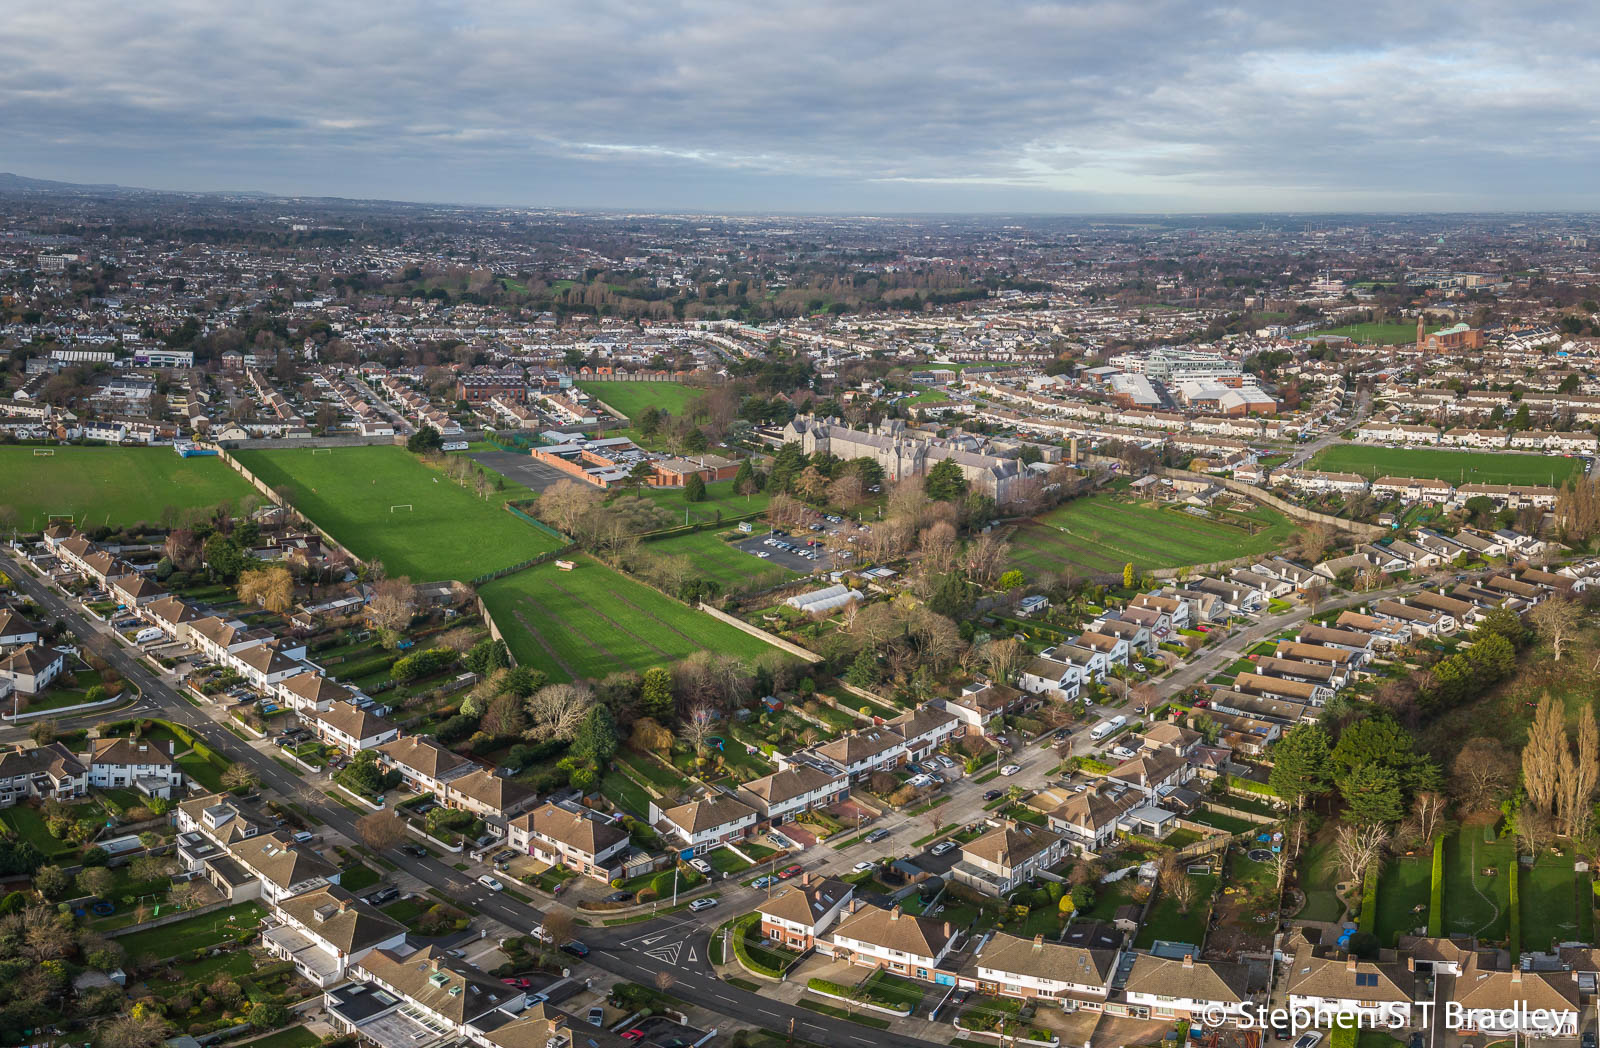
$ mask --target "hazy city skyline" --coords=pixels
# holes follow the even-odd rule
[[[246,5],[170,3],[115,10],[74,1],[13,12],[0,51],[0,125],[8,130],[6,169],[32,177],[183,190],[226,190],[506,205],[768,211],[1015,211],[1504,210],[1591,207],[1597,59],[1559,49],[1584,31],[1578,5],[1377,5],[998,4],[982,11],[957,3],[776,5],[764,10],[713,2],[659,6],[430,4]]]

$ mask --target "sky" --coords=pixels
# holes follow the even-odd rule
[[[565,2],[385,0],[139,0],[57,0],[13,6],[0,37],[0,169],[32,177],[185,190],[227,190],[520,206],[767,212],[1116,212],[1529,210],[1594,208],[1600,180],[1600,54],[1592,46],[1592,12],[1582,4],[1469,0],[1077,3],[655,0]]]

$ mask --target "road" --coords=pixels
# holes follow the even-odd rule
[[[826,1045],[883,1044],[906,1048],[930,1048],[934,1043],[882,1031],[868,1031],[860,1025],[831,1018],[738,989],[714,977],[705,958],[709,927],[677,915],[610,928],[586,929],[581,935],[591,951],[587,961],[602,969],[651,986],[658,971],[671,971],[675,981],[673,995],[729,1018],[785,1033],[792,1018],[797,1035]],[[14,586],[59,620],[63,620],[84,645],[102,657],[144,693],[136,710],[150,710],[195,732],[219,755],[252,768],[266,790],[304,806],[328,827],[352,841],[360,841],[357,813],[334,801],[312,783],[238,737],[204,711],[178,695],[172,683],[156,675],[107,632],[106,626],[76,611],[64,597],[7,556],[0,556],[0,568],[12,578]],[[389,857],[417,879],[468,904],[483,915],[523,935],[543,923],[544,911],[478,885],[474,877],[435,859],[399,854]],[[746,896],[752,905],[760,892],[730,884],[722,905],[710,912],[705,922],[714,926],[731,913],[746,912],[729,902]],[[640,953],[642,939],[662,935],[661,943],[690,941],[675,952],[661,948]],[[7,726],[0,730],[0,740],[15,742],[26,737],[27,726]],[[104,719],[103,712],[90,718],[96,722]]]

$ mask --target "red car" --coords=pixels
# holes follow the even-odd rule
[[[525,978],[513,978],[509,977],[501,979],[503,983],[516,988],[527,989],[531,987],[531,983],[529,979]]]
[[[780,871],[778,875],[779,879],[784,880],[790,879],[798,875],[803,872],[803,867],[798,864],[794,864]]]

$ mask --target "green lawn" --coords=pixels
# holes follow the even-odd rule
[[[1247,526],[1240,527],[1196,516],[1172,507],[1157,506],[1110,494],[1077,499],[1017,529],[1010,539],[1013,548],[1012,565],[1034,576],[1073,568],[1079,573],[1119,573],[1129,561],[1139,570],[1181,567],[1267,552],[1282,546],[1296,529],[1286,517],[1262,506],[1245,513],[1229,514],[1228,519]]]
[[[1134,947],[1147,950],[1156,940],[1190,944],[1198,946],[1204,938],[1211,897],[1220,879],[1216,874],[1187,875],[1194,884],[1194,896],[1187,913],[1181,912],[1178,903],[1168,894],[1160,893],[1139,933]]]
[[[600,780],[600,792],[619,807],[641,818],[648,817],[650,799],[649,794],[630,778],[621,772],[612,768]]]
[[[1311,469],[1355,473],[1371,478],[1386,475],[1439,479],[1453,484],[1478,483],[1540,485],[1560,485],[1581,468],[1582,459],[1540,455],[1462,451],[1427,448],[1393,448],[1345,444],[1328,447],[1312,458]]]
[[[164,926],[135,932],[117,939],[131,957],[153,954],[163,958],[183,955],[197,949],[211,947],[233,938],[239,933],[258,926],[266,912],[258,903],[246,902]]]
[[[76,851],[77,846],[51,836],[43,817],[37,809],[18,805],[0,812],[0,823],[23,840],[32,843],[46,859],[50,859]]]
[[[1578,940],[1586,927],[1592,927],[1592,917],[1587,924],[1579,924],[1585,908],[1592,915],[1593,900],[1588,875],[1575,873],[1572,858],[1547,857],[1523,872],[1519,888],[1522,950],[1527,951],[1549,951],[1555,942]]]
[[[706,530],[651,541],[640,548],[642,552],[666,557],[685,556],[692,561],[699,576],[717,581],[725,591],[764,589],[799,576],[772,561],[761,559],[725,541],[718,532]]]
[[[1411,933],[1420,928],[1426,930],[1430,897],[1432,860],[1430,848],[1426,856],[1396,856],[1384,865],[1378,884],[1376,930],[1380,943],[1387,947],[1392,946],[1399,935]]]
[[[296,1026],[244,1043],[237,1048],[313,1048],[321,1043],[320,1038],[310,1032],[303,1026]]]
[[[217,792],[222,790],[222,772],[199,754],[192,752],[177,758],[176,762],[187,778],[198,782],[209,791]]]
[[[756,492],[749,495],[738,494],[734,489],[734,483],[732,479],[706,484],[706,500],[689,503],[683,488],[657,488],[645,487],[638,489],[624,488],[619,490],[622,496],[642,495],[672,513],[674,524],[694,523],[718,520],[718,511],[723,519],[763,512],[770,502],[771,494],[767,492]]]
[[[239,475],[217,457],[181,458],[169,448],[55,447],[52,455],[35,455],[33,447],[0,447],[0,503],[16,511],[19,529],[39,532],[50,515],[68,515],[81,527],[121,526],[143,521],[159,524],[166,506],[182,511],[203,508],[257,494]]]
[[[1515,861],[1515,849],[1510,841],[1498,838],[1485,842],[1481,828],[1467,827],[1448,838],[1445,847],[1444,930],[1447,935],[1472,935],[1491,941],[1504,940],[1509,933],[1509,886],[1506,878],[1509,865]]]
[[[1350,337],[1359,343],[1367,343],[1381,345],[1416,345],[1416,324],[1367,322],[1317,329],[1309,335],[1297,336],[1303,338],[1319,335],[1342,335]],[[1439,325],[1430,325],[1424,330],[1431,332],[1439,329]]]
[[[705,390],[674,382],[656,382],[624,380],[603,381],[583,381],[576,383],[579,389],[604,402],[629,419],[634,418],[651,406],[675,416],[683,416],[692,402],[704,394]]]
[[[526,488],[510,483],[503,491],[490,490],[486,500],[455,483],[411,453],[397,446],[342,447],[314,455],[312,449],[274,449],[236,452],[239,461],[273,489],[287,488],[293,505],[361,558],[381,560],[389,576],[410,576],[414,581],[469,580],[485,573],[516,564],[561,546],[558,540],[503,509],[505,500],[532,496]]]
[[[340,886],[353,893],[359,893],[378,883],[381,878],[379,874],[363,863],[357,861],[343,868],[341,872]]]
[[[542,669],[553,680],[596,679],[618,670],[639,670],[676,661],[695,651],[710,650],[751,659],[778,650],[756,638],[626,577],[587,556],[577,556],[577,569],[567,573],[549,562],[486,584],[478,590],[519,664]]]

